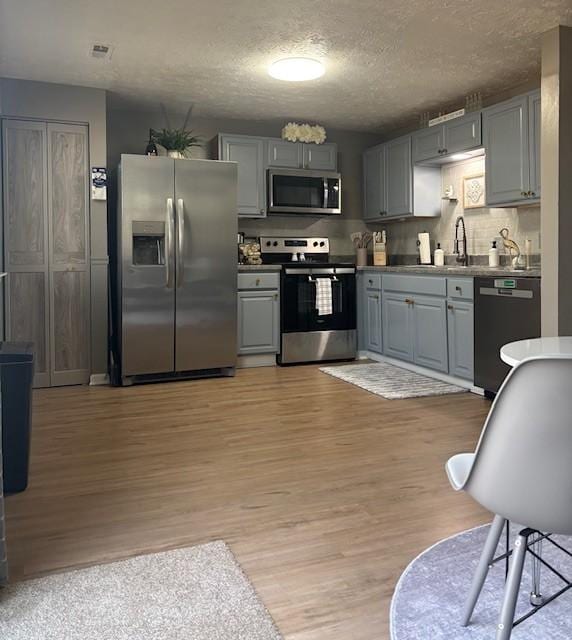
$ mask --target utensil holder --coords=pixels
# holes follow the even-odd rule
[[[356,251],[356,266],[367,266],[368,260],[367,248],[357,248]]]

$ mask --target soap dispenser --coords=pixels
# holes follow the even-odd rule
[[[441,247],[440,243],[437,243],[437,247],[434,252],[434,265],[437,266],[444,266],[444,251]]]
[[[497,241],[492,241],[492,245],[489,251],[489,267],[499,267],[499,250],[497,247]]]

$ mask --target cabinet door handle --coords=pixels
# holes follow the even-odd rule
[[[261,281],[260,278],[257,278],[255,281],[255,286],[259,286]]]
[[[414,300],[410,299],[405,299],[406,304],[411,305],[415,304],[414,303]]]
[[[276,302],[278,299],[278,295],[277,293],[273,295],[273,298]]]
[[[370,279],[369,278],[368,283],[371,285],[373,285],[373,281]]]
[[[449,304],[448,306],[447,304],[447,308],[452,311],[456,308],[454,306]]]
[[[265,214],[265,211],[262,207],[260,210],[260,214],[263,215]]]

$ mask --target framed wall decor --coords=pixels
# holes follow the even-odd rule
[[[463,205],[464,209],[471,209],[482,208],[486,206],[485,199],[485,177],[483,173],[464,176],[463,179]]]

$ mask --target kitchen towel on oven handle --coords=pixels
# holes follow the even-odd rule
[[[318,278],[315,279],[316,295],[316,302],[315,306],[319,316],[331,315],[333,311],[332,290],[332,282],[330,278]]]

